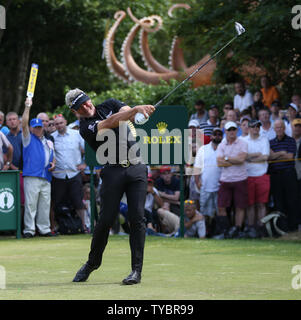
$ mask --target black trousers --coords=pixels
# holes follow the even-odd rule
[[[109,232],[117,217],[122,196],[126,192],[128,208],[128,216],[130,227],[130,233],[129,238],[131,253],[131,265],[132,269],[141,272],[143,263],[143,258],[145,238],[145,232],[144,211],[145,201],[147,190],[147,167],[143,164],[138,164],[124,168],[120,166],[105,166],[101,173],[102,183],[100,191],[100,215],[94,230],[88,262],[89,266],[98,267],[102,264],[102,257],[108,240]]]
[[[274,203],[274,209],[282,212],[287,215],[288,221],[288,227],[289,231],[295,231],[298,227],[298,223],[300,223],[299,211],[300,205],[299,207],[300,202],[299,195],[298,184],[296,172],[294,168],[293,169],[280,171],[276,173],[271,173],[270,177],[271,179],[271,193],[273,197]]]

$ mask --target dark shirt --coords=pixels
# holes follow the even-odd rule
[[[284,135],[284,136],[280,141],[277,137],[269,141],[271,150],[275,152],[281,151],[285,151],[289,153],[292,153],[295,157],[297,149],[295,139],[286,135]],[[293,161],[277,161],[277,160],[274,162],[269,164],[269,172],[272,173],[278,171],[284,170],[291,169],[295,168],[295,162]]]
[[[22,131],[20,130],[17,134],[17,135],[12,134],[9,130],[9,132],[6,137],[12,145],[13,147],[13,155],[12,164],[18,168],[20,170],[22,170],[23,156],[22,157],[23,150],[22,152],[23,147],[22,142]]]
[[[44,137],[48,140],[52,141],[54,144],[54,137],[50,134],[46,132],[44,132]]]
[[[115,99],[109,99],[96,106],[96,111],[95,116],[88,118],[82,118],[80,121],[80,134],[83,138],[95,152],[101,150],[101,156],[107,157],[107,163],[115,164],[125,160],[130,160],[140,156],[140,152],[135,139],[134,139],[129,126],[120,126],[104,133],[104,136],[100,137],[100,141],[95,140],[98,132],[97,127],[98,122],[105,120],[113,114],[118,113],[121,108],[127,105]],[[107,148],[105,145],[102,151],[99,147],[105,144],[107,142]],[[128,155],[128,152],[131,148],[131,151]],[[100,160],[98,156],[97,158],[98,162]],[[122,154],[120,154],[120,150],[122,150]],[[134,148],[133,145],[137,145]]]
[[[173,194],[177,191],[180,191],[180,181],[177,177],[173,176],[172,176],[170,184],[165,184],[164,180],[160,177],[156,180],[155,185],[158,190],[162,192],[164,192],[168,194]]]

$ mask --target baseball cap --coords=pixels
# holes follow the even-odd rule
[[[240,124],[241,123],[246,120],[250,122],[251,121],[251,117],[247,115],[243,116],[240,120]]]
[[[254,127],[258,125],[260,125],[261,127],[261,124],[262,126],[261,121],[257,120],[251,120],[248,125],[248,126],[253,128]]]
[[[300,125],[301,125],[301,118],[295,118],[292,122],[293,126]]]
[[[219,127],[215,127],[214,129],[213,127],[212,133],[216,132],[217,131],[223,132],[223,130]]]
[[[226,123],[225,126],[225,130],[227,130],[233,127],[237,129],[237,124],[235,122],[231,121],[230,121]]]
[[[171,167],[169,166],[162,166],[160,169],[160,173],[162,173],[168,171],[170,172],[171,171]]]
[[[291,103],[286,106],[288,107],[293,107],[291,108],[295,109],[296,112],[298,112],[298,108],[296,104],[292,103]]]
[[[68,107],[77,111],[83,103],[91,99],[90,98],[90,97],[83,92],[82,92],[74,98],[71,105]]]
[[[190,120],[188,124],[188,127],[199,127],[199,122],[197,120],[193,119],[194,120]]]
[[[30,122],[30,126],[34,128],[35,127],[43,127],[43,123],[41,119],[35,118],[33,118]]]
[[[213,104],[211,105],[210,105],[209,109],[217,108],[218,110],[218,106],[214,104]]]

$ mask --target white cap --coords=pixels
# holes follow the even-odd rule
[[[232,121],[230,121],[226,123],[224,127],[225,127],[225,130],[227,130],[232,127],[237,128],[238,127],[236,123]]]
[[[291,108],[295,109],[296,112],[298,112],[298,108],[296,104],[292,103],[291,104],[290,102],[289,107],[293,107]]]
[[[199,126],[199,121],[194,119],[192,120],[190,120],[188,124],[188,127],[199,127],[200,125]]]

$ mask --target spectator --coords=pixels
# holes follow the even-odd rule
[[[4,120],[5,116],[3,112],[1,110],[0,113],[0,131],[6,135],[8,134],[9,130],[5,125],[4,127]]]
[[[170,236],[175,234],[179,230],[180,224],[180,220],[179,216],[170,211],[170,205],[168,202],[164,202],[163,206],[157,210],[159,220],[160,224],[160,230],[165,234],[170,235]]]
[[[7,134],[7,138],[13,146],[13,154],[12,161],[10,165],[10,170],[18,170],[22,171],[23,167],[23,154],[22,133],[20,127],[20,121],[17,113],[13,112],[8,112],[6,116],[6,122],[9,129],[9,133]],[[24,214],[24,183],[21,171],[19,175],[20,177],[20,197],[22,212],[22,217]]]
[[[56,128],[54,123],[54,119],[50,118],[49,120],[48,127],[48,131],[50,135],[56,131]]]
[[[298,182],[299,198],[301,198],[300,196],[301,194],[301,119],[297,118],[298,119],[293,120],[293,136],[296,142],[296,145],[297,149],[295,159],[296,157],[295,166]],[[301,223],[299,220],[299,227]]]
[[[298,94],[293,94],[293,96],[291,98],[291,102],[295,104],[298,108],[300,114],[301,108],[301,96]]]
[[[158,208],[162,207],[164,203],[162,199],[159,194],[158,190],[154,187],[154,181],[152,177],[152,173],[148,174],[148,179],[147,192],[144,210],[145,210],[146,228],[147,232],[151,230],[151,233],[160,231],[160,229],[157,211],[155,207],[155,204]]]
[[[178,178],[171,172],[171,167],[167,166],[162,166],[160,170],[160,176],[156,181],[155,185],[159,192],[160,197],[162,198],[164,202],[169,202],[171,211],[179,216],[180,216],[180,205],[179,207],[180,201],[179,203],[180,195],[180,182]]]
[[[54,141],[54,146],[56,157],[56,171],[53,172],[53,187],[52,192],[54,204],[54,208],[64,204],[66,205],[65,201],[68,199],[73,208],[76,210],[77,214],[81,219],[83,227],[86,233],[89,231],[85,228],[85,209],[83,203],[83,188],[81,172],[86,168],[86,164],[82,161],[82,155],[84,151],[84,141],[77,130],[73,130],[67,127],[67,122],[63,116],[56,116],[54,120],[57,131],[52,134]]]
[[[245,87],[244,81],[243,83],[242,81],[240,82],[235,83],[234,87],[236,95],[234,97],[234,109],[239,112],[241,112],[245,109],[252,105],[253,105],[253,99],[252,95]]]
[[[203,130],[204,134],[204,143],[205,141],[208,143],[210,142],[210,138],[213,130],[214,128],[220,125],[219,117],[219,113],[218,108],[216,105],[211,105],[208,112],[209,118],[206,122],[204,122],[200,123],[200,129]]]
[[[245,117],[242,117],[240,123],[241,123],[240,126],[242,133],[240,137],[244,138],[248,136],[249,132],[249,123],[251,120],[251,118],[247,116],[243,116]]]
[[[223,109],[223,113],[224,113],[221,119],[224,120],[226,119],[228,111],[231,110],[233,110],[233,104],[230,100],[230,102],[226,102],[224,105]]]
[[[265,75],[266,76],[262,76],[260,80],[262,88],[261,87],[261,91],[263,96],[263,104],[268,107],[270,108],[273,101],[279,99],[279,93],[276,87],[271,85],[269,77]]]
[[[248,143],[247,167],[248,177],[248,203],[247,216],[248,224],[247,235],[252,238],[260,237],[264,235],[264,229],[261,220],[266,214],[266,205],[269,199],[270,185],[270,179],[268,174],[267,176],[268,165],[267,161],[270,153],[270,147],[269,142],[266,137],[259,135],[261,123],[259,120],[253,120],[248,123],[250,129],[248,137],[244,140]]]
[[[83,195],[84,213],[84,230],[87,230],[88,233],[90,233],[91,227],[91,201],[90,203],[91,195],[91,191],[89,183],[85,183],[83,187]]]
[[[274,100],[271,105],[270,110],[271,111],[270,120],[271,124],[273,125],[275,120],[281,119],[282,115],[280,115],[281,104],[279,100]]]
[[[0,131],[0,170],[4,170],[2,171],[9,170],[9,169],[11,165],[13,153],[13,147],[3,132]],[[3,148],[4,146],[7,150],[7,153],[6,158],[5,160],[3,152]]]
[[[297,117],[298,112],[298,108],[296,104],[292,103],[291,103],[287,105],[287,112],[288,120],[288,124],[286,124],[285,134],[291,137],[292,137],[293,131],[292,124],[293,120]]]
[[[217,149],[217,160],[218,166],[222,167],[220,182],[221,184],[218,193],[218,203],[219,211],[216,219],[217,233],[216,239],[229,238],[244,237],[242,230],[244,219],[245,210],[248,204],[247,181],[246,159],[247,157],[247,144],[244,140],[237,137],[237,124],[234,122],[227,122],[225,126],[226,132],[226,138],[219,145]],[[226,208],[231,206],[231,199],[233,199],[235,210],[235,225],[229,229],[229,223],[227,215]]]
[[[190,237],[205,238],[206,234],[206,229],[205,220],[204,216],[197,211],[196,209],[196,205],[194,201],[190,199],[189,199],[184,202],[184,213],[185,211],[184,223],[185,231],[184,236],[185,238]]]
[[[260,90],[258,90],[254,92],[253,97],[253,101],[254,101],[253,105],[258,113],[259,109],[264,108],[263,98],[262,91]]]
[[[221,129],[217,127],[218,128],[214,128],[211,137],[211,143],[203,146],[200,148],[197,154],[194,165],[195,171],[194,175],[197,187],[200,191],[200,196],[199,200],[200,204],[200,213],[205,216],[206,220],[206,226],[208,226],[208,233],[212,233],[212,223],[215,216],[218,213],[217,196],[221,171],[221,168],[217,166],[216,153],[217,155],[217,148],[221,141],[222,141],[223,133]]]
[[[32,104],[32,100],[28,97],[25,102],[25,109],[22,118],[22,131],[23,153],[23,169],[24,185],[25,201],[24,224],[24,229],[23,233],[25,238],[32,238],[35,234],[35,221],[39,232],[42,236],[53,236],[57,234],[51,232],[50,227],[50,193],[51,191],[50,184],[52,177],[51,171],[53,171],[55,166],[53,143],[45,138],[43,132],[43,124],[41,119],[34,118],[30,121],[31,133],[28,125],[29,119],[30,108]]]
[[[235,110],[229,110],[227,114],[227,116],[226,120],[222,126],[221,124],[222,131],[223,129],[223,134],[225,134],[225,130],[224,127],[227,122],[235,122],[237,126],[237,135],[238,137],[241,136],[242,132],[239,121],[237,121],[237,114]]]
[[[205,109],[205,103],[203,100],[199,100],[195,102],[195,106],[194,107],[196,111],[196,113],[192,114],[190,118],[190,120],[197,120],[199,123],[204,122],[208,120],[208,114],[206,110]]]
[[[261,109],[258,114],[259,119],[262,125],[260,128],[260,135],[264,136],[269,140],[274,139],[276,136],[274,129],[270,120],[270,112],[268,108],[263,108],[265,109]]]
[[[37,118],[42,120],[43,126],[44,137],[49,140],[51,140],[54,144],[54,140],[49,131],[49,118],[47,114],[45,113],[39,113],[37,116]]]
[[[10,165],[10,169],[15,170],[22,170],[22,147],[23,149],[22,142],[22,133],[20,129],[20,122],[17,113],[13,112],[9,112],[6,116],[6,122],[8,126],[9,130],[9,132],[7,135],[7,139],[9,140],[13,147],[13,156],[12,161]]]
[[[276,134],[276,138],[270,140],[270,159],[273,162],[269,164],[269,170],[271,178],[271,193],[273,197],[274,205],[274,209],[286,214],[287,220],[282,221],[282,230],[287,231],[293,231],[297,230],[300,220],[299,216],[298,187],[297,178],[294,159],[296,154],[296,142],[294,138],[290,137],[285,134],[285,123],[281,120],[275,120],[274,127]]]

